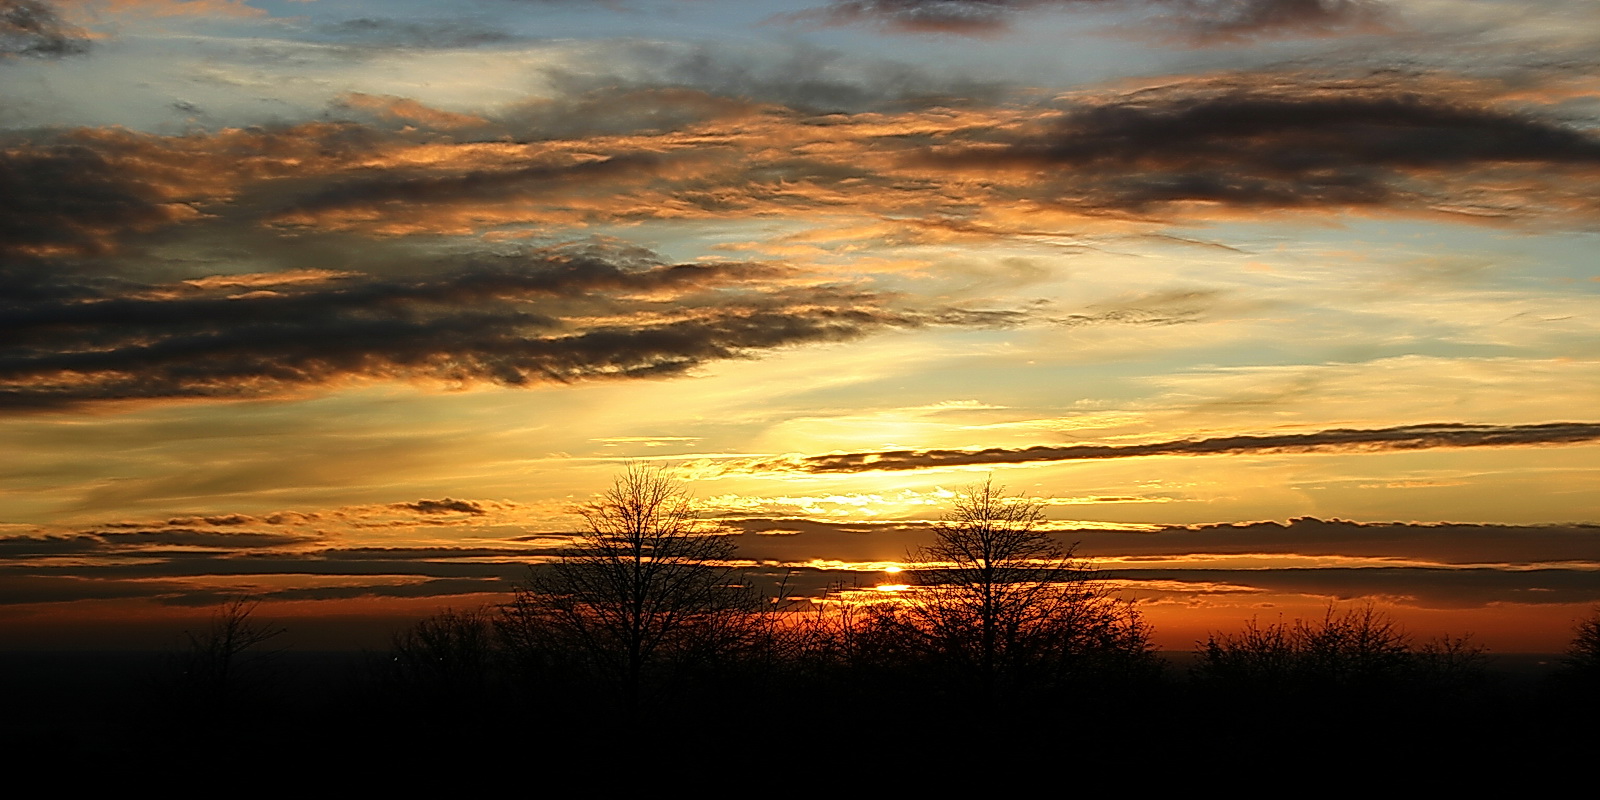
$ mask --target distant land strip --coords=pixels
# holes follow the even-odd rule
[[[1168,456],[1261,453],[1365,452],[1500,446],[1544,446],[1579,444],[1600,440],[1600,423],[1557,422],[1519,425],[1492,425],[1465,423],[1436,423],[1373,429],[1334,429],[1305,433],[1230,436],[1122,445],[1041,445],[1022,448],[991,448],[980,450],[895,450],[778,458],[743,463],[735,469],[793,471],[817,473],[908,470],[933,467]]]

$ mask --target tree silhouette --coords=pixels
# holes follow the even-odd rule
[[[726,537],[707,532],[693,515],[688,491],[659,467],[629,466],[601,498],[578,509],[588,528],[556,562],[533,574],[505,615],[507,640],[524,660],[578,655],[586,671],[618,687],[625,710],[631,716],[639,715],[648,680],[670,677],[671,668],[710,663],[750,645],[758,620],[749,590],[732,584],[731,559],[736,548]]]
[[[1132,605],[1118,600],[1107,586],[1095,580],[1090,567],[1041,528],[1045,517],[1041,504],[1010,495],[990,481],[968,488],[933,530],[935,541],[908,556],[916,588],[908,593],[903,616],[908,634],[939,661],[967,679],[975,679],[982,696],[991,701],[1012,689],[1032,689],[1103,671],[1113,661],[1125,667],[1153,665],[1147,633]]]
[[[261,621],[254,616],[260,602],[247,596],[237,596],[227,600],[213,612],[208,627],[199,632],[185,631],[187,645],[179,655],[178,675],[182,690],[193,700],[214,713],[223,713],[250,688],[250,681],[261,676],[248,674],[262,655],[261,646],[284,633],[284,629]]]
[[[1596,609],[1591,615],[1580,621],[1574,632],[1574,637],[1564,657],[1564,665],[1570,673],[1587,677],[1592,680],[1600,677],[1600,609]]]
[[[447,609],[421,620],[405,631],[392,636],[387,666],[390,680],[420,702],[445,705],[470,704],[486,693],[493,663],[496,657],[493,618],[486,609],[457,610]]]

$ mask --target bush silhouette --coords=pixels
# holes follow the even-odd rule
[[[1466,686],[1484,673],[1484,649],[1471,643],[1470,637],[1445,637],[1414,648],[1410,635],[1388,614],[1368,604],[1340,612],[1331,604],[1320,619],[1262,625],[1253,619],[1237,634],[1213,633],[1198,648],[1198,658],[1190,673],[1200,683],[1218,689],[1269,694],[1292,693],[1363,699],[1391,694],[1408,686],[1446,682]]]

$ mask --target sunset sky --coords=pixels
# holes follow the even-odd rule
[[[1052,527],[1138,602],[1163,649],[1187,649],[1206,632],[1372,600],[1421,638],[1470,632],[1497,651],[1559,651],[1600,593],[1600,6],[1590,0],[497,0],[0,0],[0,648],[145,646],[227,596],[249,592],[308,647],[382,644],[389,628],[437,609],[495,603],[582,523],[572,512],[632,461],[665,465],[686,483],[708,525],[734,536],[753,580],[792,575],[800,594],[879,583],[964,487],[989,479],[1044,505]]]

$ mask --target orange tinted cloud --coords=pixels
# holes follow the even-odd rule
[[[60,4],[79,13],[111,13],[120,15],[158,18],[163,17],[204,16],[258,17],[268,15],[265,10],[248,5],[245,0],[59,0]]]
[[[426,125],[438,128],[460,128],[486,124],[486,120],[481,117],[444,111],[427,106],[413,99],[386,95],[374,95],[351,91],[340,97],[339,102],[352,108],[372,111],[382,116]]]

